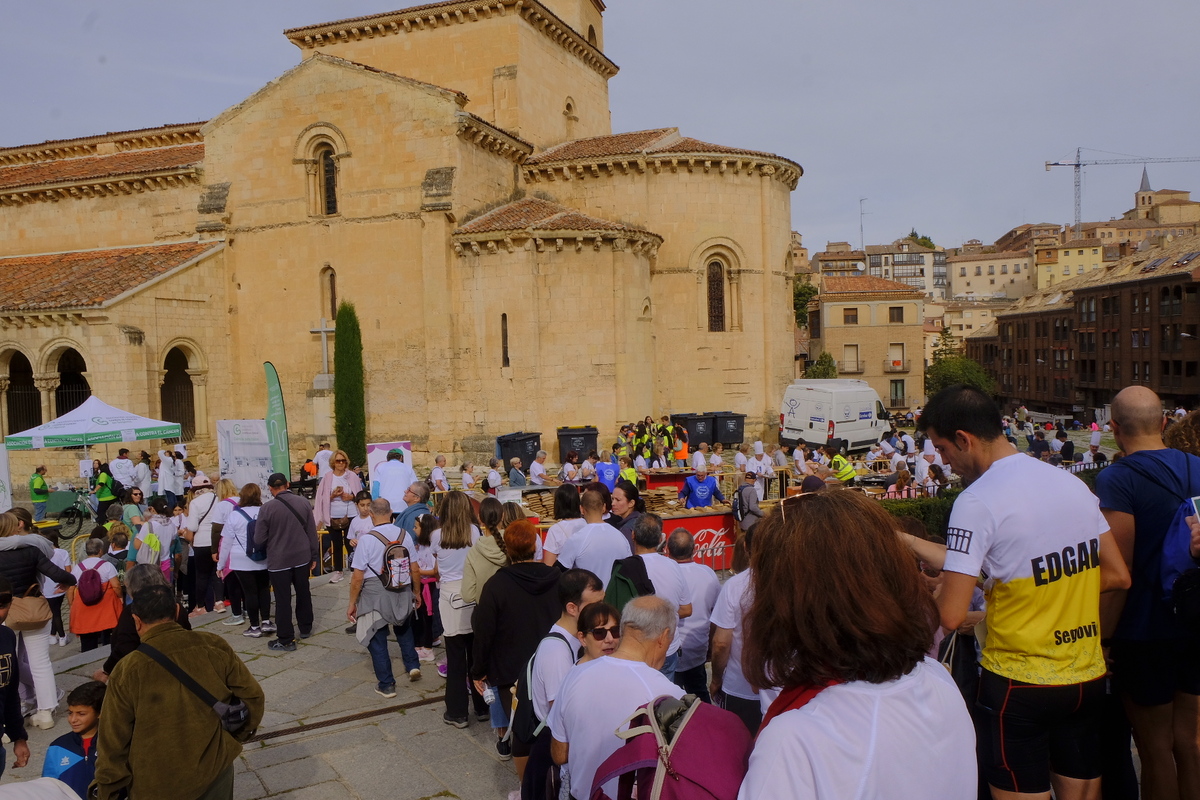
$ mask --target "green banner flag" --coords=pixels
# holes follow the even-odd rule
[[[271,362],[264,362],[266,378],[268,402],[266,416],[267,434],[270,447],[273,470],[291,478],[286,413],[284,399],[277,371]]]

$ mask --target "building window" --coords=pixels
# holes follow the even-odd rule
[[[510,367],[509,339],[508,322],[507,313],[501,314],[501,339],[502,361],[502,367],[506,368]]]
[[[1019,274],[1021,270],[1020,264],[1014,264],[1013,267],[1013,273],[1015,274]]]
[[[858,325],[858,308],[843,308],[843,324],[848,325]]]
[[[321,303],[320,310],[321,315],[330,320],[336,319],[338,302],[335,270],[326,263],[320,274]]]
[[[905,405],[905,380],[900,379],[890,381],[890,403],[891,407],[900,407]]]
[[[714,260],[709,263],[707,269],[708,326],[709,332],[724,332],[726,328],[725,275],[726,271],[723,262]]]
[[[889,307],[889,322],[903,324],[904,322],[904,307]]]
[[[981,276],[982,274],[982,267],[977,265],[976,267],[975,265],[975,276]]]
[[[988,270],[987,268],[988,275],[994,275],[995,273],[995,265],[988,265]]]
[[[966,277],[967,271],[965,266],[961,267],[960,268],[960,277]]]
[[[337,188],[337,166],[332,146],[324,145],[316,151],[320,189],[320,203],[321,213],[327,216],[336,215],[338,211]]]
[[[1001,267],[1001,274],[1008,274],[1008,265],[1006,264],[1002,264]]]

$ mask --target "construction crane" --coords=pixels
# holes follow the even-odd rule
[[[1089,160],[1082,160],[1082,148],[1076,148],[1076,159],[1072,162],[1045,162],[1046,171],[1050,172],[1052,167],[1074,167],[1074,230],[1077,238],[1081,236],[1081,175],[1083,166],[1164,163],[1200,162],[1200,157],[1156,158],[1132,158]]]

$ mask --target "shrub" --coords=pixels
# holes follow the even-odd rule
[[[365,400],[364,372],[360,324],[353,304],[344,301],[338,308],[334,354],[334,396],[335,430],[338,447],[347,453],[352,465],[366,465]]]
[[[954,499],[962,490],[949,488],[943,491],[943,496],[934,498],[892,499],[879,501],[885,510],[897,517],[914,517],[921,521],[929,533],[944,537],[946,533],[949,518]]]

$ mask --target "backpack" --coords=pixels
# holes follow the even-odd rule
[[[589,795],[590,800],[706,800],[735,800],[748,768],[752,739],[747,729],[733,713],[701,701],[692,694],[677,700],[669,696],[661,696],[637,709],[628,719],[629,729],[615,732],[625,743],[597,768]],[[618,779],[617,798],[608,798],[602,786],[613,779]]]
[[[389,541],[377,531],[373,530],[369,532],[385,546],[382,572],[376,572],[368,566],[369,570],[379,578],[384,588],[393,592],[401,592],[411,589],[411,559],[408,549],[399,541]]]
[[[96,606],[103,598],[104,592],[104,583],[99,576],[99,563],[95,566],[90,568],[84,568],[77,582],[77,594],[85,606]]]
[[[112,565],[117,571],[120,582],[124,587],[127,561],[128,548],[125,550],[114,553],[108,553],[101,557],[102,560]]]
[[[647,573],[644,560],[639,556],[635,555],[614,562],[604,601],[619,611],[631,600],[637,597],[654,594],[654,586]]]
[[[256,518],[252,518],[246,511],[239,507],[235,507],[235,511],[245,519],[246,523],[245,553],[247,557],[256,562],[261,562],[266,560],[267,556],[266,550],[256,543],[255,537],[256,523]]]
[[[748,485],[742,485],[734,494],[731,505],[732,513],[736,521],[741,522],[747,514],[747,504],[742,493],[748,489],[753,489],[757,491],[756,487]]]
[[[537,650],[528,660],[524,673],[518,677],[513,706],[510,729],[513,736],[523,743],[531,744],[546,727],[547,721],[538,718],[534,708],[532,688],[532,672]],[[558,632],[551,632],[541,640],[544,642],[549,639],[558,639],[568,646],[574,664],[578,661],[578,646]]]
[[[159,564],[161,558],[162,542],[151,527],[151,523],[146,522],[142,530],[142,546],[138,549],[135,561],[139,564]]]

